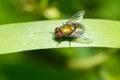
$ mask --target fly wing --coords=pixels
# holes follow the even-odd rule
[[[85,34],[80,35],[78,39],[79,42],[84,44],[88,44],[92,42],[93,42],[93,36],[92,36],[89,34],[83,33]]]
[[[76,13],[69,19],[70,20],[66,23],[80,23],[83,18],[85,11],[80,11]]]

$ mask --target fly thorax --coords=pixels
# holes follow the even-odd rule
[[[71,33],[72,31],[70,25],[63,25],[61,28],[62,33],[63,35],[67,35]]]

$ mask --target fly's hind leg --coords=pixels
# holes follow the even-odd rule
[[[71,49],[71,41],[69,41],[69,46]]]
[[[74,39],[75,41],[74,37],[73,39],[69,40],[69,46],[71,49],[71,43]]]

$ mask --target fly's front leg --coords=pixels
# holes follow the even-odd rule
[[[62,38],[59,42],[58,40],[58,44],[57,43],[56,48],[58,48],[58,46],[62,41]]]

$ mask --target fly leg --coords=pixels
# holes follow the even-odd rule
[[[69,41],[69,46],[71,49],[71,41]]]
[[[58,46],[62,41],[61,39],[56,46],[57,49],[58,47]]]

